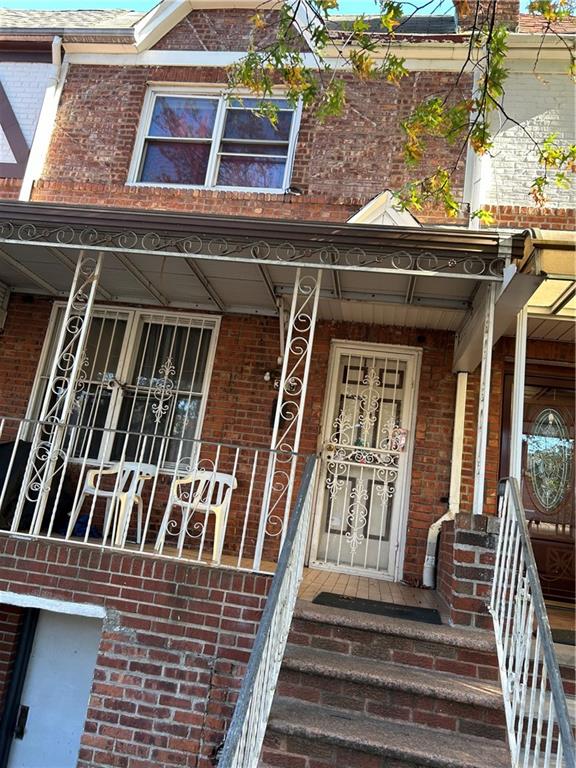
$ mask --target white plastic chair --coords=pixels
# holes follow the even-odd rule
[[[104,521],[103,541],[107,540],[111,525],[113,525],[113,544],[122,548],[125,544],[133,508],[136,504],[137,512],[137,543],[141,542],[143,507],[142,494],[144,483],[156,475],[157,469],[156,465],[131,462],[119,462],[108,468],[89,470],[86,475],[82,492],[76,506],[71,514],[67,532],[67,539],[72,534],[84,502],[88,495],[106,499],[106,511]],[[102,476],[120,475],[109,490],[101,488]]]
[[[219,472],[197,469],[182,477],[175,477],[171,486],[170,494],[155,546],[155,551],[162,553],[167,532],[172,519],[173,509],[179,509],[181,515],[180,528],[178,536],[178,554],[182,553],[189,521],[195,511],[204,512],[206,522],[210,513],[215,516],[214,538],[212,560],[219,565],[221,559],[225,533],[232,492],[238,485],[234,476]]]

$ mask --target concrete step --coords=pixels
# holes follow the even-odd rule
[[[282,697],[274,701],[260,767],[285,766],[297,767],[313,765],[322,768],[485,768],[510,768],[510,757],[507,747],[489,739],[437,730],[419,725],[369,717],[362,713],[333,709],[292,699]]]
[[[432,625],[316,605],[310,602],[299,600],[296,606],[290,638],[291,643],[403,664],[460,675],[482,680],[498,681],[499,677],[494,634],[484,630]],[[565,691],[568,696],[576,696],[576,655],[573,647],[556,644],[555,648]]]
[[[478,680],[498,681],[498,672],[494,636],[488,631],[463,629],[446,626],[439,626],[316,605],[305,601],[298,601],[289,639],[291,644],[304,646],[341,653],[354,657],[361,657],[464,676]]]
[[[441,672],[360,657],[343,658],[341,654],[305,646],[289,645],[284,658],[278,688],[278,695],[315,703],[327,707],[338,707],[364,713],[371,716],[420,723],[447,730],[505,740],[506,734],[502,697],[499,684],[487,681],[473,680]]]

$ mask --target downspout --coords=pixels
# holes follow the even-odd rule
[[[451,463],[451,473],[448,511],[431,525],[428,531],[426,553],[423,572],[423,586],[435,588],[435,578],[438,536],[443,523],[454,518],[460,507],[461,485],[464,438],[464,431],[468,372],[457,372],[457,382],[452,452]]]
[[[64,80],[66,75],[67,64],[63,65],[62,58],[62,40],[61,36],[54,36],[52,43],[52,63],[47,85],[30,152],[18,200],[28,202],[30,199],[34,182],[42,172],[56,117],[56,113]]]

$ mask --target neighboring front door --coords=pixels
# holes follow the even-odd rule
[[[575,477],[575,392],[573,371],[533,366],[528,368],[525,382],[522,445],[522,498],[544,597],[549,600],[575,601],[575,528],[576,518],[574,485]],[[505,411],[501,473],[503,477],[507,474],[509,459],[510,414]],[[511,402],[513,379],[511,375],[505,379],[505,395],[507,404]]]
[[[8,768],[73,768],[77,765],[80,741],[84,726],[102,627],[101,621],[92,618],[42,611],[39,616],[21,698],[19,719],[21,726],[11,745]]]
[[[322,466],[316,510],[310,566],[398,580],[401,563],[409,490],[411,450],[413,446],[417,376],[419,371],[420,351],[414,348],[339,342],[333,342],[322,441]]]

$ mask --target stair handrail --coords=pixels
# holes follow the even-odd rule
[[[490,611],[493,620],[509,742],[513,768],[562,768],[576,768],[575,747],[567,703],[525,514],[521,498],[520,485],[516,477],[502,479],[500,486],[500,530],[496,555],[490,605]]]
[[[259,626],[233,715],[217,764],[218,768],[256,768],[258,763],[282,661],[284,654],[302,575],[314,489],[314,480],[317,456],[310,456],[306,462],[295,504],[289,520],[285,538]]]

